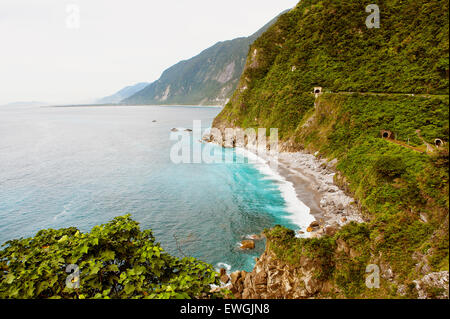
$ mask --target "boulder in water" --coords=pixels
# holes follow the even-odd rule
[[[252,240],[243,240],[241,243],[241,249],[246,250],[251,250],[255,248],[255,242]]]
[[[222,268],[220,270],[220,281],[224,283],[225,284],[229,282],[230,280],[229,276],[227,274],[226,269]]]

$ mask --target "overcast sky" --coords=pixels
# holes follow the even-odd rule
[[[164,69],[182,60],[187,59],[218,42],[252,34],[283,10],[294,7],[299,0],[118,0],[0,0],[0,104],[18,101],[38,101],[54,103],[79,103],[111,94],[125,86],[139,82],[150,82],[158,79]]]

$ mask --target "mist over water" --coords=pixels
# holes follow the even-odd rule
[[[254,164],[173,164],[170,159],[170,149],[177,142],[169,140],[171,128],[192,128],[193,120],[201,120],[205,129],[209,127],[221,108],[188,107],[130,106],[124,107],[64,107],[0,108],[0,243],[16,238],[33,236],[39,229],[48,228],[76,227],[83,231],[89,231],[93,226],[110,221],[114,217],[130,213],[145,229],[152,229],[156,238],[170,254],[193,256],[219,267],[229,265],[231,271],[239,269],[250,271],[254,264],[254,258],[260,255],[264,248],[264,242],[258,240],[256,250],[244,252],[239,249],[239,242],[248,235],[259,233],[265,228],[280,224],[296,229],[289,212],[287,204],[280,191],[280,181],[263,174]]]

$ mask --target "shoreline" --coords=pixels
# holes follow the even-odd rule
[[[267,162],[276,162],[279,168],[273,172],[278,174],[293,185],[298,200],[309,208],[309,214],[313,216],[316,221],[315,226],[304,234],[310,233],[312,235],[306,237],[318,237],[325,233],[327,228],[331,227],[336,230],[353,221],[359,223],[364,221],[357,207],[353,198],[348,195],[334,183],[335,167],[335,162],[319,159],[315,155],[302,152],[279,152],[276,157],[267,154],[264,156],[256,155],[251,150],[245,149]]]
[[[305,200],[299,196],[296,185],[299,185],[294,181],[290,180],[285,172],[279,169],[281,167],[277,161],[277,169],[275,169],[268,164],[273,162],[273,158],[261,155],[247,148],[239,147],[235,149],[237,153],[247,158],[249,164],[252,164],[258,171],[276,184],[284,200],[286,205],[285,209],[288,214],[285,218],[298,227],[297,234],[301,237],[309,237],[307,229],[312,222],[316,221],[315,216],[311,213],[311,209]],[[309,196],[309,193],[304,194]]]
[[[318,238],[324,235],[332,236],[342,227],[351,222],[363,223],[364,221],[354,199],[337,186],[334,182],[336,160],[330,161],[318,158],[314,155],[304,152],[278,152],[275,157],[265,153],[265,157],[245,147],[238,148],[241,152],[250,154],[257,161],[250,162],[251,158],[246,156],[251,164],[257,165],[259,161],[263,161],[265,166],[269,167],[268,162],[274,161],[278,164],[277,169],[272,169],[270,176],[278,175],[293,186],[298,200],[309,208],[309,213],[315,220],[306,231],[296,231],[296,238]],[[217,287],[212,287],[214,291],[225,289],[243,289],[251,283],[251,276],[257,276],[262,271],[261,264],[266,262],[268,245],[265,250],[257,259],[253,269],[250,273],[240,270],[231,273],[228,267],[219,269],[221,276],[221,285]],[[211,143],[224,147],[217,143]]]
[[[321,228],[312,233],[320,233],[320,230],[324,231],[326,227],[332,227],[339,228],[353,221],[359,223],[364,222],[353,198],[348,195],[334,183],[335,170],[333,161],[329,162],[325,160],[316,158],[314,155],[301,152],[280,152],[278,155],[279,171],[287,180],[292,182],[295,188],[298,198],[311,208],[311,213],[319,223]]]
[[[272,177],[278,175],[293,186],[297,198],[300,203],[307,206],[309,210],[308,214],[317,221],[306,227],[302,226],[306,231],[301,230],[297,232],[297,237],[319,237],[326,233],[333,233],[345,225],[353,221],[359,223],[365,222],[364,221],[354,198],[348,195],[336,185],[334,181],[336,160],[330,161],[323,159],[319,159],[315,155],[304,152],[279,152],[275,156],[271,156],[268,151],[265,155],[257,154],[256,150],[247,146],[240,145],[236,150],[247,152],[258,159],[253,161],[247,156],[249,163],[257,164],[259,160],[264,161],[267,167],[269,162],[273,162],[277,163],[277,170],[270,168]],[[225,147],[216,141],[203,139],[204,142],[211,143]],[[283,192],[280,186],[280,192]]]

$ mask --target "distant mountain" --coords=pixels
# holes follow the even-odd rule
[[[33,101],[17,101],[19,102],[14,102],[2,105],[0,105],[0,106],[11,107],[21,107],[38,106],[45,106],[49,105],[49,104],[45,102]]]
[[[103,98],[96,101],[96,103],[103,104],[105,104],[120,103],[122,100],[127,98],[146,87],[146,86],[151,84],[146,82],[142,82],[134,85],[128,86],[124,88],[112,95]]]
[[[278,17],[276,17],[253,35],[232,40],[220,42],[202,52],[198,55],[188,60],[182,61],[164,71],[159,80],[156,81],[147,86],[142,90],[129,97],[124,99],[121,103],[130,104],[161,104],[224,105],[228,100],[236,88],[240,77],[244,68],[246,59],[250,45],[275,22]]]

